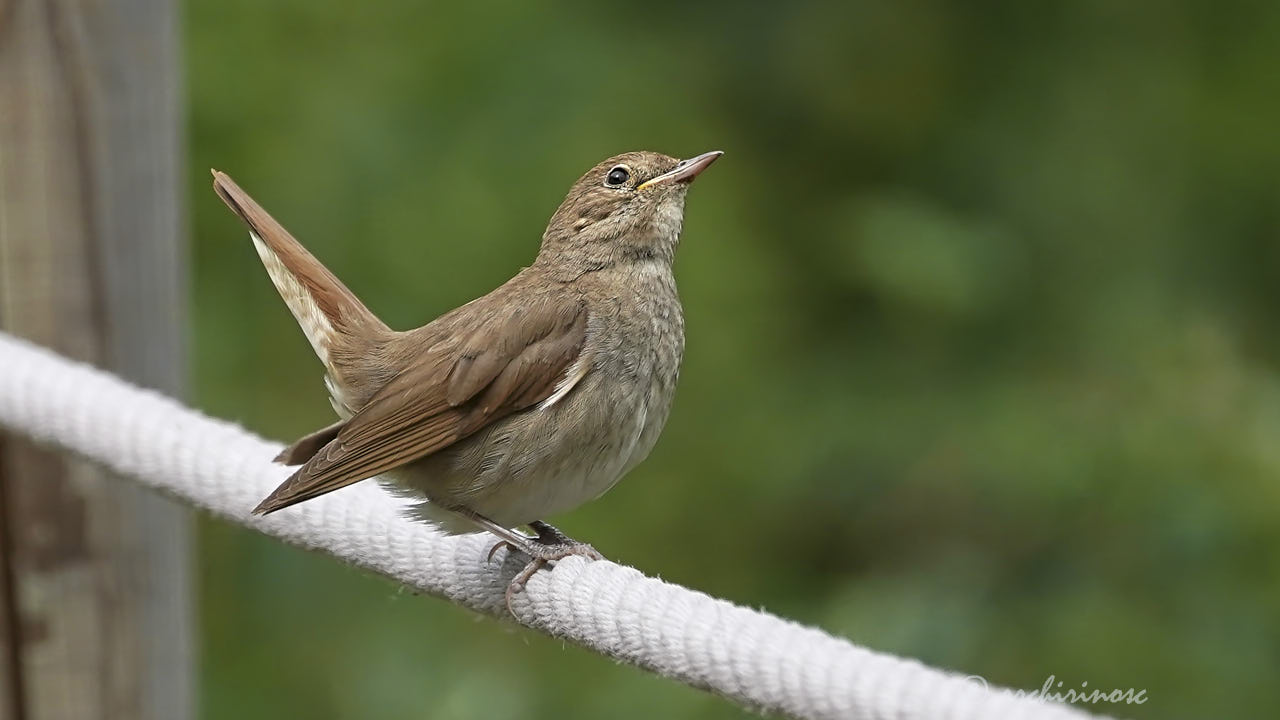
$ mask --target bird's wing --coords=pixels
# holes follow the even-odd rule
[[[497,420],[540,403],[580,380],[583,373],[574,369],[582,354],[587,334],[587,311],[579,298],[547,295],[520,303],[493,294],[445,316],[422,331],[443,339],[422,348],[331,440],[254,510],[262,515],[329,492],[411,462],[454,444]]]

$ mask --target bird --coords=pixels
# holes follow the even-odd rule
[[[507,603],[541,567],[573,555],[603,559],[591,545],[574,540],[544,520],[601,496],[651,453],[671,410],[684,349],[684,319],[673,271],[690,183],[723,154],[715,150],[684,159],[639,150],[611,157],[595,165],[574,183],[548,223],[533,261],[497,288],[411,331],[392,330],[227,174],[213,169],[215,192],[248,227],[251,241],[271,280],[324,367],[324,385],[339,420],[288,445],[274,460],[297,469],[252,511],[269,514],[372,477],[411,501],[408,513],[449,533],[489,532],[498,538],[488,557],[505,545],[530,557],[507,589]]]

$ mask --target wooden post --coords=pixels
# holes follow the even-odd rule
[[[175,394],[182,390],[185,364],[185,278],[178,10],[174,0],[0,0],[0,327],[61,352],[111,369],[145,385]],[[193,645],[189,514],[167,500],[147,494],[80,461],[45,452],[9,435],[0,434],[0,718],[19,720],[185,720],[193,715]]]

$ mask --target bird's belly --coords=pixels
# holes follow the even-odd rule
[[[648,389],[601,381],[601,376],[587,376],[574,391],[552,406],[514,415],[441,453],[416,462],[390,474],[397,483],[424,494],[434,507],[424,506],[421,513],[435,521],[443,520],[439,508],[462,507],[477,512],[504,526],[513,527],[568,511],[606,492],[650,450],[657,435],[653,430]],[[474,529],[448,521],[445,529],[464,531]]]

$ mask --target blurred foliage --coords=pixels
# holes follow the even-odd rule
[[[1280,3],[856,0],[844,3],[470,3],[196,0],[187,9],[197,402],[274,438],[289,439],[331,421],[314,357],[270,286],[238,224],[208,190],[208,166],[229,171],[393,326],[412,327],[499,284],[534,255],[542,227],[574,178],[601,158],[629,149],[728,153],[692,190],[677,270],[688,319],[688,352],[675,411],[654,455],[606,497],[558,521],[617,560],[711,593],[827,628],[871,646],[1030,690],[1052,675],[1069,686],[1147,688],[1147,705],[1096,709],[1136,718],[1280,717],[1280,338],[1275,317],[1280,305]],[[726,702],[402,589],[210,520],[202,530],[204,718],[742,718]]]

